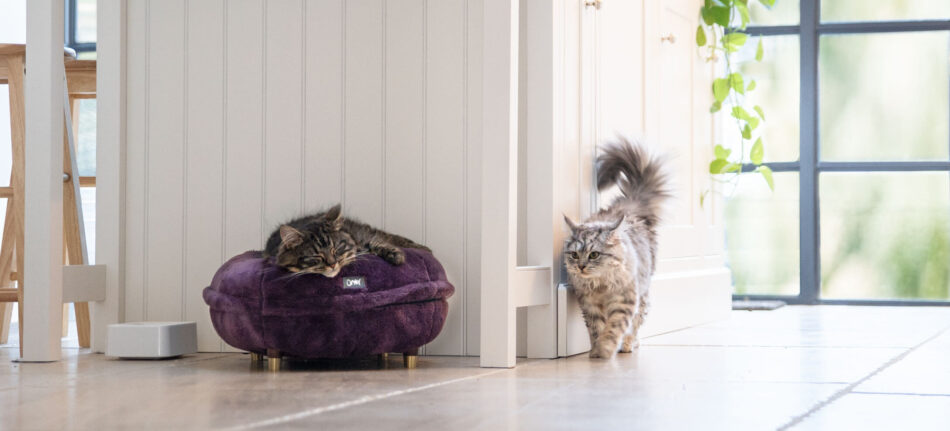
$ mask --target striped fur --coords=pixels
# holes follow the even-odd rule
[[[610,358],[618,351],[628,353],[638,346],[637,333],[648,312],[650,279],[654,271],[657,245],[655,227],[659,223],[661,206],[670,195],[662,159],[652,156],[639,144],[621,139],[604,147],[597,161],[599,190],[618,185],[622,195],[579,225],[565,216],[565,220],[572,232],[564,247],[565,264],[574,293],[578,300],[590,335],[592,358]]]

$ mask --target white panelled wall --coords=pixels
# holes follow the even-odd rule
[[[478,355],[479,189],[481,0],[275,0],[161,1],[129,0],[127,6],[127,144],[125,320],[197,320],[200,351],[229,350],[214,333],[201,293],[222,261],[240,252],[260,248],[272,229],[288,218],[342,202],[346,214],[428,244],[442,262],[457,292],[450,300],[450,312],[441,336],[424,348],[427,354]]]
[[[671,154],[678,193],[662,232],[651,316],[644,331],[650,335],[720,318],[729,310],[729,274],[723,263],[722,229],[715,198],[700,207],[699,194],[709,185],[705,168],[712,148],[712,121],[707,112],[712,66],[704,63],[690,43],[700,0],[604,0],[598,8],[583,0],[109,0],[107,5],[125,5],[125,62],[114,73],[125,76],[125,146],[124,241],[124,283],[117,320],[197,320],[200,351],[230,350],[215,334],[201,293],[220,264],[238,252],[262,248],[265,238],[281,221],[342,202],[345,214],[423,242],[434,250],[456,288],[442,335],[423,349],[428,354],[479,355],[483,200],[482,151],[505,153],[504,143],[483,144],[483,100],[520,100],[519,136],[521,161],[519,262],[553,268],[552,281],[560,280],[561,212],[576,218],[589,214],[600,202],[592,187],[594,146],[619,132],[641,138]],[[571,294],[554,285],[520,314],[521,351],[540,358],[586,351],[588,339]],[[510,20],[507,11],[518,4],[522,10],[520,97],[509,97],[505,76],[483,73],[486,44]],[[526,336],[539,348],[523,347]],[[489,174],[504,167],[484,166]]]

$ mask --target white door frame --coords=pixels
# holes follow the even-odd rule
[[[557,310],[554,268],[559,268],[555,231],[560,228],[560,214],[555,209],[555,198],[559,185],[554,171],[561,139],[560,122],[563,118],[562,75],[557,67],[563,61],[560,46],[564,38],[557,30],[563,19],[563,1],[528,0],[526,65],[528,74],[526,99],[528,107],[526,124],[518,125],[519,99],[519,0],[484,0],[483,89],[481,294],[481,324],[480,351],[482,367],[514,367],[516,358],[516,308],[527,307],[527,352],[529,357],[553,358],[557,356]],[[527,168],[525,205],[527,209],[527,265],[520,265],[517,259],[518,163],[518,126],[527,127]]]
[[[21,362],[42,362],[59,360],[61,353],[62,309],[63,286],[62,279],[63,233],[63,188],[62,183],[64,112],[63,100],[64,86],[63,42],[64,38],[64,4],[62,0],[30,0],[27,5],[26,48],[26,75],[24,81],[25,123],[25,196],[24,237],[30,239],[23,244],[24,284],[22,317]]]
[[[97,13],[97,117],[96,248],[96,262],[106,266],[105,301],[93,302],[91,310],[91,339],[93,352],[105,352],[107,345],[107,328],[109,324],[124,322],[125,239],[126,125],[126,17],[127,0],[98,0]]]

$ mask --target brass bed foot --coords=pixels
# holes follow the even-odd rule
[[[276,350],[268,349],[266,355],[267,353],[268,370],[273,372],[280,371],[281,367],[281,353]]]
[[[410,351],[403,352],[403,357],[404,367],[408,369],[414,369],[417,365],[417,361],[418,349],[414,349]]]

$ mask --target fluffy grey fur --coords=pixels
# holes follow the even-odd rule
[[[565,216],[565,220],[572,232],[564,247],[566,268],[576,297],[583,313],[590,337],[592,358],[610,358],[618,351],[628,353],[638,346],[637,333],[649,309],[649,284],[654,271],[657,245],[656,230],[662,203],[671,196],[663,160],[649,154],[643,146],[622,138],[602,148],[602,154],[597,160],[597,183],[600,190],[617,185],[622,194],[607,207],[592,215],[582,223],[575,223]]]

